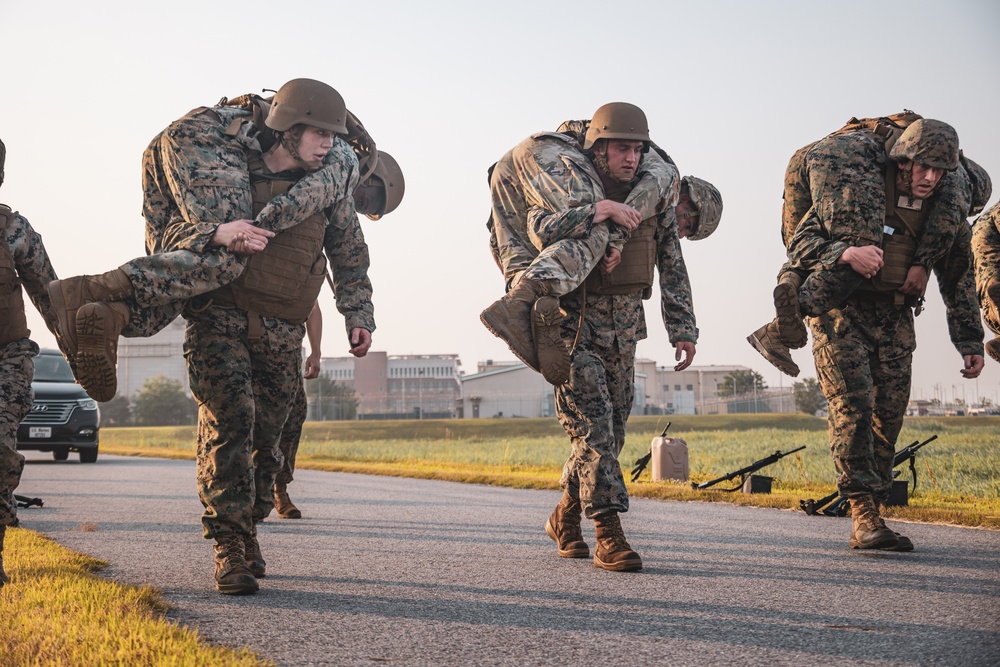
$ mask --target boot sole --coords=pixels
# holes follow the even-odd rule
[[[116,365],[118,340],[106,340],[108,307],[102,303],[90,303],[80,307],[77,313],[76,323],[77,329],[77,379],[88,394],[96,400],[102,402],[111,400],[117,392],[117,378]]]
[[[899,539],[894,535],[892,535],[867,544],[864,544],[858,540],[852,537],[849,542],[850,548],[854,549],[871,550],[893,550],[899,546]]]
[[[551,384],[558,387],[569,380],[571,363],[570,354],[562,340],[558,330],[558,322],[564,317],[557,297],[540,297],[532,307],[531,320],[531,330],[542,375]],[[555,322],[547,325],[546,322]]]
[[[302,515],[300,511],[296,509],[297,510],[290,510],[283,512],[278,511],[277,514],[281,519],[301,519]]]
[[[62,281],[58,280],[50,282],[47,286],[47,292],[49,296],[51,305],[57,316],[59,332],[67,349],[65,351],[70,353],[74,361],[78,347],[75,326],[71,326],[69,320],[69,314],[66,308],[66,301],[64,293],[62,289]]]
[[[589,547],[563,550],[558,547],[558,539],[554,529],[551,524],[551,519],[546,521],[545,530],[546,534],[556,543],[559,556],[565,558],[588,558],[590,555]]]
[[[539,372],[538,360],[532,356],[534,353],[533,341],[524,341],[526,345],[525,349],[519,350],[510,340],[515,337],[509,335],[510,332],[500,324],[500,323],[488,309],[481,312],[480,319],[484,325],[492,334],[506,343],[511,351],[520,361],[533,370]],[[530,349],[531,354],[528,354],[524,351]]]
[[[1000,337],[991,340],[986,342],[985,349],[988,355],[1000,364]]]
[[[219,592],[226,595],[249,595],[257,593],[259,589],[259,585],[255,578],[252,584],[248,582],[225,584],[217,582],[216,587]]]
[[[596,568],[618,572],[629,572],[640,571],[642,568],[642,562],[639,558],[609,563],[602,561],[595,555],[594,560],[594,564]]]
[[[797,293],[794,287],[787,283],[780,283],[774,288],[773,297],[778,323],[778,334],[781,341],[791,349],[797,349],[805,346],[808,341],[808,333],[799,311]]]
[[[774,357],[760,342],[753,333],[747,337],[747,341],[770,363],[780,371],[792,377],[797,377],[800,371],[796,364],[789,366],[784,362]]]

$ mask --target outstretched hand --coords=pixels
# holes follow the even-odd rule
[[[675,345],[675,360],[679,362],[674,366],[674,371],[681,371],[689,367],[693,360],[696,352],[696,348],[695,343],[689,342],[680,342]]]

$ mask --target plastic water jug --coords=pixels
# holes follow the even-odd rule
[[[675,480],[685,482],[689,480],[689,460],[687,443],[682,439],[660,436],[653,439],[651,445],[651,481]]]

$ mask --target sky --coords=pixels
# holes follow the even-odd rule
[[[991,205],[1000,197],[1000,132],[993,123],[1000,104],[1000,5],[993,0],[858,2],[637,1],[626,4],[508,0],[503,3],[410,1],[286,3],[224,0],[0,2],[4,44],[0,133],[9,154],[0,200],[22,213],[42,235],[59,276],[104,272],[144,253],[140,168],[142,151],[156,133],[191,109],[307,76],[335,86],[381,147],[396,156],[406,176],[406,194],[398,210],[378,221],[362,220],[371,255],[377,328],[372,349],[391,354],[459,354],[466,374],[484,360],[515,360],[509,349],[482,326],[477,315],[503,293],[503,280],[488,250],[488,166],[534,131],[553,130],[564,120],[588,118],[605,102],[628,101],[645,110],[653,139],[670,153],[682,172],[714,182],[724,197],[720,229],[706,240],[683,242],[700,334],[694,364],[750,366],[773,388],[795,381],[772,368],[746,341],[746,336],[772,317],[771,291],[784,255],[779,229],[784,169],[794,150],[837,129],[850,117],[880,116],[907,108],[954,125],[964,150],[999,180]],[[914,359],[913,398],[1000,398],[1000,366],[991,360],[976,382],[960,378],[961,358],[948,339],[943,307],[932,278],[926,310],[916,321],[918,346]],[[657,294],[645,308],[650,337],[639,344],[638,355],[671,366],[675,355],[662,326]],[[328,289],[319,300],[325,314],[324,356],[346,356],[347,338]],[[54,339],[29,306],[32,335],[42,346],[54,346]],[[804,378],[816,375],[807,347],[793,353]]]

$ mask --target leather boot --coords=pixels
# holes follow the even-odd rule
[[[985,349],[989,356],[999,363],[1000,363],[1000,336],[985,343]]]
[[[247,567],[255,578],[264,578],[266,575],[266,563],[262,555],[257,535],[257,529],[255,524],[250,535],[243,538],[244,556]]]
[[[83,305],[78,309],[76,318],[77,336],[76,378],[91,397],[98,401],[109,401],[117,394],[117,351],[119,336],[129,321],[128,307],[119,302],[96,302]]]
[[[6,530],[6,526],[0,526],[0,589],[6,584],[10,583],[10,580],[4,570],[3,563],[3,546]]]
[[[489,331],[504,341],[518,358],[532,369],[538,371],[539,366],[531,331],[531,310],[538,297],[547,296],[548,288],[542,283],[537,281],[522,279],[515,285],[513,289],[482,312],[480,318]]]
[[[259,589],[259,584],[249,569],[245,560],[243,539],[237,535],[228,534],[216,538],[215,553],[215,570],[214,574],[219,592],[231,595],[242,595],[256,593]]]
[[[302,516],[301,512],[290,499],[287,490],[287,484],[276,482],[273,489],[275,505],[275,509],[279,517],[285,519],[300,519]]]
[[[556,542],[559,556],[565,558],[586,558],[590,556],[589,548],[583,539],[581,527],[582,509],[580,501],[571,497],[568,493],[564,493],[560,501],[547,521],[545,527],[546,534]]]
[[[791,271],[785,271],[779,278],[778,283],[773,292],[773,298],[776,311],[776,320],[779,337],[782,343],[789,348],[796,349],[803,347],[808,341],[808,333],[799,309],[798,291],[802,283],[802,278],[797,274]]]
[[[61,349],[75,358],[77,350],[77,332],[76,319],[78,309],[85,304],[100,301],[121,301],[135,294],[128,276],[119,268],[103,274],[76,276],[61,280],[53,281],[46,286],[53,309],[57,315],[59,332],[64,344]]]
[[[910,552],[914,550],[913,542],[908,537],[901,534],[899,532],[893,531],[899,543],[896,546],[883,549],[887,551],[906,552]],[[879,509],[880,516],[885,513],[886,504],[884,499],[876,499],[878,509]]]
[[[880,515],[872,494],[859,494],[848,499],[851,507],[852,529],[849,544],[852,549],[892,549],[899,546],[899,540],[895,533],[886,526]]]
[[[632,550],[624,535],[617,512],[608,512],[595,518],[597,544],[595,549],[594,558],[595,567],[613,571],[637,571],[642,569],[642,562],[640,556]]]
[[[782,372],[792,377],[796,377],[800,373],[799,368],[791,357],[788,347],[781,341],[778,333],[777,318],[747,337],[748,342],[768,361]]]
[[[531,320],[531,332],[534,342],[541,373],[550,384],[557,386],[564,384],[569,380],[571,363],[569,351],[561,335],[561,324],[567,313],[561,308],[557,296],[544,296],[537,299],[532,309]]]

